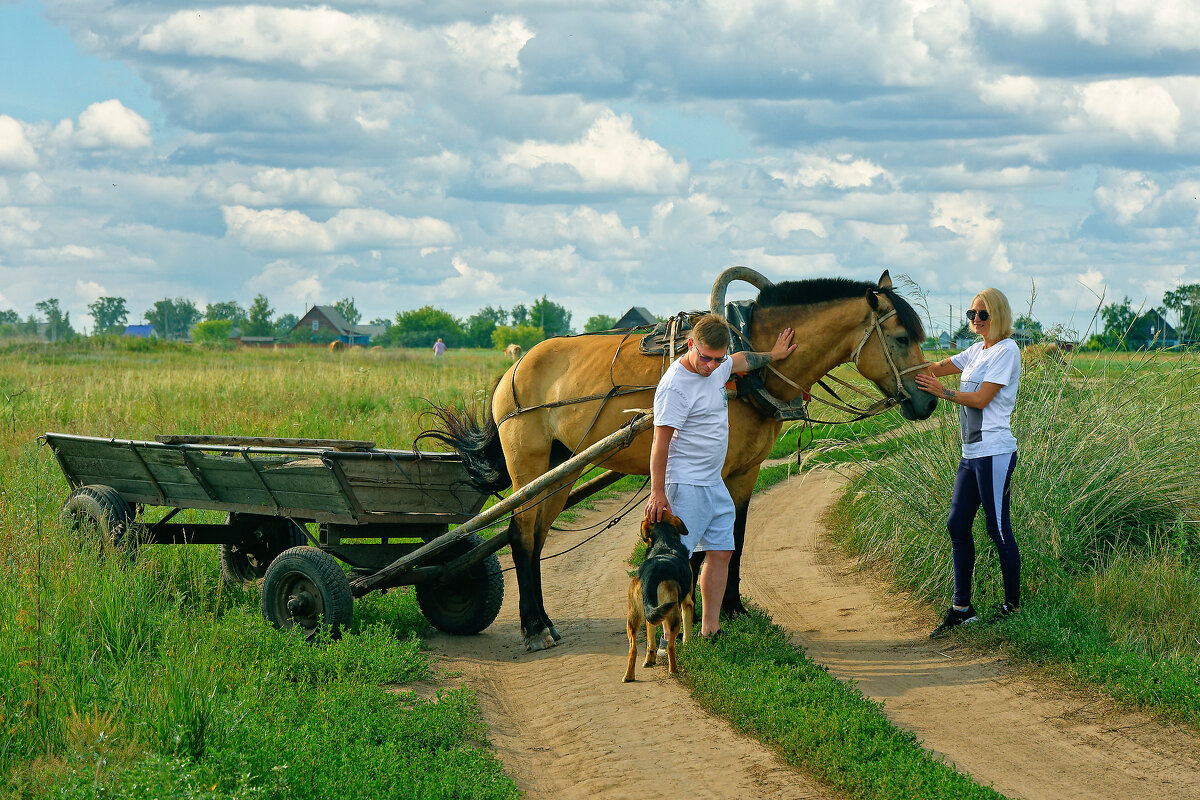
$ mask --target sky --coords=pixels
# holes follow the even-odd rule
[[[1200,6],[1191,0],[653,0],[496,2],[364,0],[317,5],[101,0],[0,0],[0,307],[28,316],[39,301],[56,297],[77,328],[91,328],[88,305],[103,295],[126,298],[132,324],[159,298],[248,303],[261,292],[279,315],[352,296],[365,321],[430,304],[463,318],[488,305],[507,308],[545,296],[570,310],[577,331],[594,314],[618,316],[635,304],[662,316],[705,307],[713,280],[728,265],[749,265],[773,281],[836,276],[875,281],[885,269],[927,310],[934,329],[958,326],[975,292],[992,285],[1007,293],[1015,312],[1085,333],[1101,300],[1161,306],[1163,293],[1200,277]],[[751,286],[734,283],[730,297],[752,297]]]

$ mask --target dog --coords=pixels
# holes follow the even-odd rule
[[[678,517],[665,513],[661,522],[642,521],[640,536],[648,546],[645,560],[629,583],[628,596],[627,632],[629,643],[628,662],[623,682],[633,681],[637,656],[637,631],[644,626],[646,631],[647,653],[643,666],[650,667],[656,665],[657,626],[662,623],[667,641],[668,673],[677,673],[676,639],[682,624],[684,644],[691,639],[694,609],[693,576],[687,549],[680,538],[687,535],[686,527]]]

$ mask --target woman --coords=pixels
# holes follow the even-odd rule
[[[929,374],[916,375],[917,384],[924,390],[961,406],[962,455],[955,481],[947,525],[951,540],[954,571],[954,594],[952,604],[930,638],[939,638],[958,625],[979,620],[971,601],[975,551],[972,527],[979,506],[983,506],[988,532],[998,551],[1004,588],[1004,601],[996,612],[997,618],[1020,611],[1020,558],[1009,517],[1011,477],[1015,466],[1017,445],[1011,430],[1010,419],[1017,395],[1021,367],[1020,350],[1011,337],[1013,332],[1010,304],[1001,292],[991,287],[977,294],[966,314],[974,333],[983,339],[965,350],[930,367]],[[959,390],[947,389],[935,378],[962,372]]]

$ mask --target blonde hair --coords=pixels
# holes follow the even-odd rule
[[[712,314],[706,314],[694,322],[691,333],[693,339],[701,342],[706,346],[715,350],[727,350],[730,345],[730,334],[728,328],[722,319]]]
[[[997,341],[1014,335],[1013,318],[1009,303],[1005,295],[996,288],[987,288],[978,293],[973,300],[982,300],[989,317],[992,321],[991,330],[993,336]]]

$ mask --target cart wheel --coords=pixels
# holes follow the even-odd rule
[[[126,546],[126,537],[130,532],[135,518],[133,510],[121,494],[111,487],[100,485],[87,485],[75,489],[69,495],[63,507],[63,518],[73,531],[93,531],[105,542],[110,543],[114,548],[121,549]]]
[[[299,546],[287,550],[274,559],[267,569],[262,590],[262,609],[265,617],[278,628],[285,629],[298,626],[304,629],[308,638],[312,638],[322,625],[330,627],[335,638],[351,624],[353,611],[349,581],[338,563],[331,555],[311,546]]]
[[[498,558],[493,554],[464,572],[453,577],[447,582],[430,581],[416,584],[416,594],[418,603],[426,619],[436,628],[447,633],[462,635],[474,635],[486,629],[497,617],[503,601],[504,581]],[[455,558],[483,544],[485,539],[476,534],[472,534],[453,550],[449,558]]]
[[[278,555],[291,548],[306,544],[308,539],[303,529],[290,519],[230,513],[226,522],[242,535],[238,542],[218,545],[218,561],[222,578],[229,585],[244,586],[255,582],[264,577],[270,564]]]

